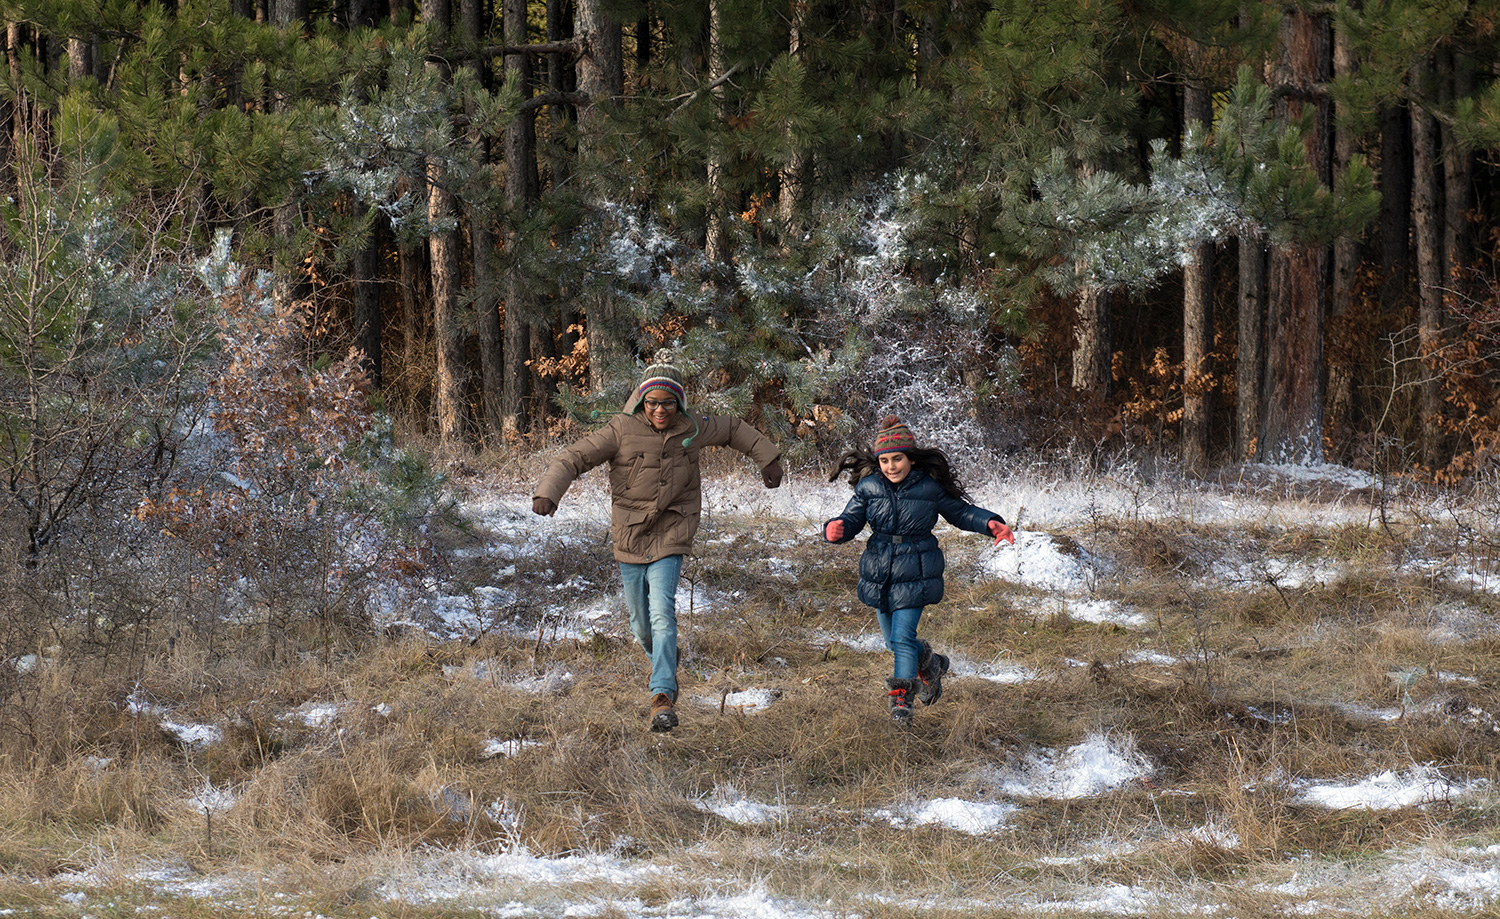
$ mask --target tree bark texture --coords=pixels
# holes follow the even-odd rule
[[[1337,339],[1327,361],[1328,391],[1326,429],[1333,433],[1335,442],[1343,441],[1350,428],[1354,404],[1354,368],[1348,340]],[[1353,312],[1362,248],[1358,237],[1350,235],[1337,239],[1333,245],[1332,287],[1329,302],[1330,314],[1339,330],[1347,327],[1344,321]],[[1333,145],[1333,175],[1342,176],[1361,150],[1358,136],[1351,130],[1337,126],[1346,123],[1347,103],[1336,103]],[[1333,36],[1333,69],[1336,77],[1353,78],[1357,64],[1348,33],[1339,29]]]
[[[782,227],[783,245],[787,247],[795,245],[801,234],[801,214],[810,161],[805,150],[799,146],[794,146],[792,154],[779,175],[778,216]],[[811,0],[793,0],[788,45],[788,53],[791,58],[801,60],[804,54],[804,32]]]
[[[531,377],[527,365],[530,355],[531,332],[528,327],[529,301],[524,262],[517,254],[522,244],[516,223],[538,196],[534,109],[519,114],[507,127],[505,135],[505,195],[507,218],[505,233],[507,257],[505,292],[503,386],[499,429],[506,435],[516,435],[528,430],[526,411],[529,402]],[[520,44],[527,40],[527,0],[503,0],[504,29],[507,43]],[[523,99],[531,97],[533,82],[532,64],[528,54],[506,55],[505,66],[508,74],[521,89]]]
[[[1442,195],[1437,145],[1438,133],[1435,118],[1418,101],[1411,106],[1412,160],[1412,225],[1418,287],[1418,341],[1421,359],[1418,382],[1421,425],[1420,450],[1422,463],[1434,467],[1440,454],[1441,384],[1437,362],[1442,338],[1443,308]],[[1412,82],[1421,96],[1434,84],[1435,66],[1430,58],[1413,67]]]
[[[1266,395],[1263,406],[1259,453],[1267,461],[1321,462],[1323,458],[1324,378],[1323,332],[1332,256],[1325,245],[1287,244],[1272,247],[1268,289]],[[1280,54],[1272,75],[1278,122],[1287,124],[1311,110],[1312,126],[1304,138],[1307,161],[1325,188],[1331,181],[1331,107],[1324,89],[1332,75],[1332,45],[1328,14],[1293,7],[1285,13],[1280,30]]]
[[[461,445],[465,435],[467,391],[467,371],[465,359],[465,326],[459,308],[459,247],[453,227],[458,215],[454,197],[448,186],[448,171],[443,152],[428,156],[426,171],[427,215],[431,229],[428,236],[434,333],[436,344],[435,389],[435,412],[439,439],[444,448]],[[452,28],[452,9],[447,0],[429,0],[422,7],[424,21],[442,35]],[[442,64],[428,63],[443,81],[451,78]]]
[[[1237,451],[1242,460],[1257,458],[1264,393],[1266,292],[1268,267],[1268,250],[1262,238],[1246,232],[1239,237],[1238,327],[1236,381],[1237,400],[1236,415]]]
[[[1101,399],[1109,398],[1112,378],[1110,312],[1111,298],[1110,292],[1097,286],[1091,281],[1086,281],[1077,296],[1077,312],[1074,339],[1072,386],[1074,390]],[[1079,276],[1084,277],[1090,272],[1091,266],[1081,261],[1075,268]],[[1085,178],[1092,176],[1096,167],[1090,163],[1085,163],[1080,170]]]
[[[1101,399],[1108,398],[1112,379],[1110,343],[1110,291],[1089,284],[1078,293],[1072,385],[1073,389]]]
[[[1206,468],[1210,449],[1210,424],[1212,416],[1213,278],[1213,243],[1200,243],[1194,247],[1183,273],[1183,407],[1181,438],[1182,461],[1189,471],[1199,472]],[[1190,83],[1184,90],[1184,126],[1197,126],[1206,135],[1212,120],[1211,94],[1206,86]]]
[[[1381,199],[1379,225],[1382,309],[1397,310],[1408,291],[1408,282],[1411,269],[1411,205],[1413,175],[1411,130],[1412,120],[1405,106],[1389,105],[1381,111],[1381,139],[1379,185]]]
[[[716,148],[711,148],[706,162],[707,202],[706,227],[704,249],[705,258],[713,265],[727,259],[727,241],[724,221],[725,199],[722,152]],[[708,59],[708,76],[715,80],[726,71],[726,61],[724,53],[722,11],[724,0],[708,0],[709,14]],[[716,121],[722,123],[725,117],[723,85],[715,85],[711,91]]]
[[[586,174],[597,174],[605,167],[598,144],[608,129],[609,111],[623,92],[623,60],[620,25],[606,10],[604,0],[577,0],[575,34],[583,40],[586,50],[578,62],[578,88],[589,100],[579,114],[579,158]],[[606,388],[610,371],[624,360],[624,341],[615,326],[615,305],[609,291],[599,291],[587,297],[586,310],[590,387],[596,394]],[[595,183],[585,182],[594,186],[585,196],[596,209],[601,209],[605,202]]]
[[[1473,232],[1470,222],[1470,212],[1474,206],[1473,185],[1473,155],[1458,136],[1458,132],[1451,123],[1445,122],[1440,125],[1440,139],[1443,162],[1443,278],[1448,290],[1459,296],[1466,296],[1470,292],[1464,276],[1474,260]],[[1458,49],[1446,49],[1440,59],[1448,65],[1442,71],[1442,92],[1449,107],[1458,100],[1473,97],[1475,89],[1474,59]]]

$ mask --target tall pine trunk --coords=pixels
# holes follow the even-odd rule
[[[1347,347],[1335,349],[1328,361],[1327,429],[1334,434],[1335,442],[1342,442],[1351,429],[1354,397],[1354,369],[1352,355]],[[1335,240],[1333,247],[1332,287],[1329,302],[1330,315],[1339,329],[1345,329],[1344,319],[1353,312],[1358,270],[1362,256],[1360,238],[1351,235]],[[1333,150],[1335,176],[1342,176],[1360,151],[1359,137],[1346,126],[1347,104],[1336,102]],[[1351,78],[1356,73],[1357,63],[1348,33],[1339,29],[1333,36],[1333,68],[1336,77]]]
[[[613,105],[623,93],[623,63],[620,24],[608,13],[604,0],[577,0],[575,35],[583,41],[586,51],[578,61],[578,86],[588,101],[579,113],[579,158],[584,175],[585,197],[601,219],[605,202],[600,172],[608,168],[603,161],[602,145]],[[607,289],[588,296],[585,303],[589,363],[590,387],[596,393],[606,389],[608,373],[624,359],[625,349],[622,338],[615,326],[615,303]]]
[[[471,202],[468,209],[467,222],[469,231],[472,295],[479,354],[479,384],[480,436],[482,441],[503,429],[502,393],[504,384],[503,355],[503,333],[497,280],[494,276],[495,250],[492,213],[486,203]],[[465,37],[478,41],[486,39],[486,19],[489,9],[485,0],[460,0],[460,16]],[[479,115],[470,99],[467,113],[470,121],[466,141],[476,162],[485,170],[492,170],[489,140],[478,127]],[[493,88],[488,58],[477,56],[466,64],[478,86],[488,90]]]
[[[1268,250],[1263,239],[1247,230],[1239,236],[1237,364],[1236,371],[1237,404],[1236,409],[1237,451],[1242,460],[1250,460],[1258,457],[1261,419],[1263,412],[1265,377],[1265,321],[1267,294]]]
[[[1112,379],[1110,312],[1111,293],[1086,279],[1077,294],[1072,369],[1072,389],[1099,399],[1109,398]],[[1085,180],[1093,176],[1097,167],[1091,162],[1084,162],[1079,170]],[[1074,267],[1080,278],[1085,278],[1093,268],[1085,261],[1081,261]]]
[[[436,341],[435,404],[438,437],[444,447],[458,446],[465,434],[467,374],[465,359],[465,330],[459,308],[459,245],[452,227],[457,215],[454,195],[448,187],[448,170],[443,150],[429,156],[426,168],[427,217],[432,228],[428,236],[434,335]],[[452,24],[451,7],[446,0],[430,0],[422,5],[423,19],[438,37],[448,35]],[[428,63],[442,81],[447,82],[451,76],[443,64]]]
[[[1411,103],[1413,185],[1412,190],[1412,228],[1416,259],[1419,303],[1418,312],[1418,339],[1421,356],[1419,387],[1419,409],[1421,420],[1420,450],[1422,462],[1432,469],[1438,462],[1441,449],[1441,390],[1436,361],[1441,344],[1443,317],[1442,190],[1440,186],[1436,120],[1420,100],[1433,98],[1430,91],[1434,83],[1435,66],[1430,58],[1413,67],[1412,79],[1418,98]]]
[[[809,162],[807,152],[793,139],[793,152],[779,174],[778,216],[781,224],[783,245],[787,247],[794,246],[800,237]],[[804,64],[804,34],[811,0],[793,0],[788,41],[788,55]]]
[[[1183,317],[1183,385],[1182,458],[1186,469],[1200,472],[1207,466],[1210,447],[1211,398],[1213,327],[1213,243],[1200,243],[1194,246],[1184,270]],[[1190,83],[1184,87],[1184,127],[1198,127],[1206,138],[1212,119],[1211,94],[1206,86]]]
[[[1444,212],[1443,221],[1443,276],[1448,289],[1458,296],[1465,296],[1470,293],[1464,274],[1473,261],[1474,236],[1469,219],[1474,203],[1472,154],[1460,137],[1456,125],[1445,120],[1439,129],[1443,161]],[[1446,109],[1451,110],[1458,101],[1472,96],[1475,88],[1474,59],[1458,49],[1448,49],[1441,59],[1447,64],[1442,75]]]
[[[1379,234],[1381,274],[1381,307],[1387,311],[1399,309],[1408,294],[1408,279],[1411,268],[1412,185],[1414,174],[1411,130],[1412,120],[1405,106],[1392,104],[1381,110],[1381,138],[1379,184],[1380,196]]]
[[[1326,245],[1291,243],[1272,247],[1268,282],[1266,397],[1263,407],[1259,455],[1268,461],[1319,462],[1323,459],[1324,362],[1323,339],[1331,255]],[[1331,113],[1325,88],[1331,76],[1332,42],[1327,13],[1294,7],[1286,12],[1280,30],[1280,57],[1273,73],[1278,121],[1289,124],[1311,109],[1311,128],[1304,138],[1307,162],[1325,188],[1331,180]]]
[[[1110,350],[1110,291],[1089,284],[1080,291],[1077,298],[1077,323],[1075,327],[1072,384],[1073,389],[1101,399],[1109,397],[1112,374]]]
[[[526,320],[530,312],[524,260],[519,255],[521,244],[518,223],[538,197],[534,109],[526,109],[507,126],[505,137],[506,180],[505,191],[507,218],[505,233],[507,258],[505,291],[503,393],[500,430],[509,435],[524,433],[528,428],[526,413],[531,381],[527,363],[530,357],[531,331]],[[507,45],[521,45],[527,42],[527,0],[503,0],[503,23]],[[527,54],[512,54],[505,57],[507,73],[521,90],[523,101],[532,95],[532,65]]]
[[[716,144],[711,147],[706,166],[707,203],[706,228],[704,248],[705,258],[713,265],[726,259],[727,242],[724,223],[725,195],[723,179],[724,166],[722,150]],[[716,82],[727,67],[724,54],[722,11],[724,0],[708,0],[709,21],[708,44],[708,79]],[[723,86],[715,85],[711,91],[716,122],[722,127],[725,116]]]

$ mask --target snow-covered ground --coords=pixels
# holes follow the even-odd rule
[[[1173,882],[1093,881],[1000,885],[973,905],[914,889],[900,901],[792,902],[733,871],[712,872],[703,865],[734,865],[739,839],[705,840],[693,855],[696,874],[685,878],[673,867],[608,851],[545,859],[517,842],[505,850],[404,853],[370,870],[380,878],[367,915],[413,915],[420,906],[466,907],[485,917],[575,916],[789,919],[1006,910],[1032,915],[1236,915],[1222,878]],[[1309,478],[1351,493],[1341,501],[1164,485],[1157,491],[1132,481],[1048,479],[1036,470],[1018,472],[976,490],[975,502],[1002,514],[1017,526],[1015,545],[986,546],[965,575],[1000,580],[1035,591],[1048,612],[1145,635],[1153,624],[1142,612],[1094,595],[1114,563],[1057,534],[1105,520],[1175,519],[1203,525],[1283,530],[1369,521],[1368,476],[1335,467],[1258,469],[1264,477]],[[1246,891],[1301,915],[1368,915],[1373,911],[1433,910],[1461,914],[1500,910],[1500,843],[1435,838],[1352,865],[1310,853],[1237,882]],[[1017,815],[1038,803],[1096,799],[1122,789],[1142,789],[1154,796],[1192,793],[1156,786],[1157,763],[1126,733],[1101,726],[1075,745],[1030,747],[971,780],[973,797],[934,796],[861,807],[843,817],[873,826],[936,827],[971,838],[1010,832]],[[385,615],[447,637],[484,629],[517,594],[514,562],[542,540],[597,539],[609,516],[601,475],[579,481],[550,520],[532,516],[527,491],[491,489],[466,504],[475,525],[494,536],[482,549],[500,561],[497,581],[460,595],[447,595],[435,586],[414,605],[391,605]],[[1422,808],[1461,800],[1500,803],[1489,781],[1456,778],[1425,762],[1363,775],[1281,777],[1281,788],[1297,805],[1329,811]],[[737,476],[707,482],[707,523],[716,517],[792,521],[790,540],[816,541],[822,522],[842,510],[848,487],[793,475],[780,490],[767,491]],[[1238,555],[1222,551],[1203,561],[1205,575],[1224,583],[1283,589],[1336,583],[1342,575],[1338,561],[1278,558],[1255,546]],[[1046,857],[1051,868],[1126,859],[1148,845],[1202,846],[1232,851],[1243,845],[1219,814],[1189,832],[1163,828],[1159,838],[1103,836]],[[202,875],[178,865],[131,869],[135,880],[164,893],[249,909],[264,895],[260,878]],[[788,800],[759,800],[723,783],[689,804],[732,825],[773,827],[799,821],[801,804]],[[1017,684],[1043,676],[1035,667],[1004,659],[976,660],[955,649],[952,679]],[[53,878],[48,885],[83,915],[103,908],[109,872],[102,867]],[[597,603],[556,615],[555,631],[572,636],[619,625],[618,597],[600,583]],[[752,718],[780,704],[773,688],[748,686],[722,696],[685,699],[688,705],[729,708]],[[217,726],[185,723],[148,699],[131,698],[133,709],[197,747],[217,742]],[[520,692],[553,693],[574,679],[566,670],[514,679],[481,666],[452,674],[508,685]],[[286,713],[308,727],[335,730],[345,703],[333,698]],[[1430,571],[1478,591],[1493,591],[1499,582],[1490,572],[1433,564]],[[235,789],[206,785],[185,805],[204,813],[228,811],[235,804]],[[495,737],[482,751],[485,758],[531,755],[542,743]],[[822,636],[862,654],[883,651],[874,629],[863,633]],[[1179,659],[1143,643],[1123,660],[1137,666],[1171,667]],[[763,561],[764,577],[795,579],[795,565],[768,544]],[[1469,611],[1462,635],[1494,634],[1492,617]],[[678,605],[715,602],[685,581]],[[1445,677],[1425,671],[1392,674],[1393,689],[1422,676]],[[1370,718],[1400,718],[1404,708],[1369,707]],[[505,819],[504,802],[493,802],[497,823]],[[757,836],[751,845],[772,845],[775,837]]]

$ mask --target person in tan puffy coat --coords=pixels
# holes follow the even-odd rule
[[[650,657],[650,726],[653,731],[669,731],[679,723],[675,712],[678,655],[675,596],[684,556],[690,553],[703,507],[699,459],[702,448],[728,446],[753,459],[767,488],[778,488],[783,476],[779,450],[771,440],[740,418],[693,414],[687,410],[681,371],[669,364],[653,364],[624,406],[605,426],[568,447],[550,461],[534,491],[533,511],[550,517],[572,482],[586,471],[607,461],[612,502],[611,529],[615,557],[620,566],[632,632]]]

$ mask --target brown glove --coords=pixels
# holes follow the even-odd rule
[[[780,485],[784,475],[784,471],[779,456],[766,466],[762,471],[762,476],[765,487],[772,489],[776,488]]]
[[[538,515],[545,516],[552,516],[555,512],[557,508],[557,504],[549,498],[536,495],[533,499],[533,512]]]

